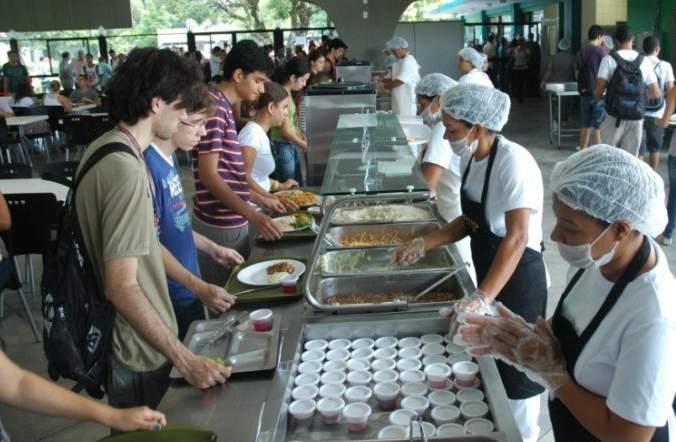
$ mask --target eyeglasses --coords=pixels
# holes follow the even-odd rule
[[[204,128],[206,125],[207,121],[205,118],[201,120],[195,122],[183,120],[180,120],[180,123],[184,125],[193,128],[198,129]]]

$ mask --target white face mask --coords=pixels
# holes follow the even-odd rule
[[[442,116],[440,108],[437,112],[432,113],[431,109],[431,104],[425,108],[421,114],[424,124],[429,127],[433,127],[442,120]]]
[[[474,154],[478,146],[478,139],[473,141],[470,143],[468,139],[474,127],[473,127],[463,139],[455,141],[448,141],[454,153],[459,156],[463,156],[467,154]]]
[[[612,249],[608,252],[596,259],[593,258],[591,253],[593,245],[609,230],[611,226],[609,226],[590,244],[585,244],[573,246],[565,244],[559,242],[557,243],[560,254],[563,259],[568,262],[571,266],[579,268],[587,268],[593,266],[601,267],[611,262],[614,257],[614,252],[619,242],[616,242]]]

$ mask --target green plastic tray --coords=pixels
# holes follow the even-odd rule
[[[306,266],[306,271],[299,279],[296,294],[284,293],[280,285],[270,286],[254,292],[238,295],[236,303],[239,305],[258,302],[297,299],[303,295],[302,288],[306,274],[309,270],[307,267],[307,259],[295,256],[277,256],[275,257],[263,257],[251,258],[244,263],[236,267],[231,274],[226,284],[225,289],[230,293],[237,293],[249,289],[258,287],[242,283],[237,278],[238,273],[244,268],[248,266],[259,262],[272,260],[285,259],[291,259],[303,262]]]
[[[214,442],[218,440],[217,435],[211,431],[189,427],[167,427],[158,431],[139,431],[110,436],[99,440],[99,442]]]

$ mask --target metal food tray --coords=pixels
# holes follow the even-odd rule
[[[454,264],[454,260],[446,247],[442,247],[428,251],[424,258],[409,266],[394,266],[389,263],[398,247],[381,247],[379,248],[345,249],[327,251],[320,258],[320,273],[322,277],[357,276],[371,274],[390,274],[394,272],[406,274],[407,273],[426,272],[434,270],[442,270],[451,268]],[[341,263],[352,260],[358,264],[351,271],[340,267],[349,265]]]
[[[248,321],[227,331],[223,337],[211,343],[210,342],[222,328],[228,318],[195,321],[191,324],[183,342],[194,354],[210,358],[222,358],[226,360],[231,357],[261,349],[265,350],[263,361],[259,359],[253,362],[236,363],[232,367],[232,374],[274,370],[277,364],[279,348],[281,317],[280,313],[273,313],[273,329],[266,332],[257,332],[251,329]],[[174,366],[170,374],[170,378],[175,379],[183,378],[183,374]]]
[[[337,211],[350,211],[362,209],[369,206],[362,206],[350,208],[351,207],[343,207],[332,212],[329,222],[333,225],[339,226],[352,225],[381,224],[392,223],[417,222],[436,221],[439,219],[436,215],[434,206],[431,202],[413,203],[403,201],[401,202],[390,202],[381,205],[399,205],[401,204],[425,209],[429,211],[429,217],[422,219],[383,219],[363,220],[351,222],[340,222],[335,220],[334,217]],[[374,206],[376,204],[370,204],[370,206]]]
[[[304,326],[293,360],[282,363],[277,373],[280,381],[274,385],[268,396],[265,409],[261,414],[256,442],[304,441],[338,441],[347,440],[369,442],[377,440],[377,433],[388,424],[388,412],[382,412],[377,405],[371,403],[373,412],[368,422],[368,429],[362,433],[348,433],[344,424],[332,425],[324,425],[317,411],[309,427],[297,428],[288,413],[288,407],[291,401],[291,391],[305,341],[316,339],[328,340],[342,338],[354,339],[364,337],[378,338],[384,336],[406,337],[434,333],[445,335],[448,331],[449,320],[436,316],[409,313],[405,316],[389,313],[375,316],[372,314],[354,315],[348,320],[344,317],[326,317],[311,319]],[[483,357],[475,359],[479,366],[480,389],[484,392],[489,409],[488,418],[495,424],[495,431],[487,435],[477,436],[466,435],[447,438],[427,438],[432,441],[463,442],[516,442],[522,440],[508,402],[505,390],[493,359]],[[411,440],[419,441],[423,439],[419,437]]]
[[[456,301],[407,303],[406,301],[378,303],[352,304],[330,304],[326,302],[328,298],[335,296],[339,298],[343,295],[370,293],[396,293],[415,294],[442,278],[448,272],[442,271],[434,271],[436,272],[406,273],[393,272],[385,277],[381,275],[362,275],[349,278],[334,277],[330,278],[314,278],[312,285],[313,299],[308,298],[308,303],[317,309],[324,311],[340,311],[346,313],[414,309],[436,310],[440,307]],[[436,288],[432,292],[446,291],[454,293],[458,299],[468,295],[472,290],[471,280],[466,282],[460,274],[456,274]]]
[[[330,227],[325,237],[337,248],[345,249],[352,248],[360,248],[358,249],[388,246],[392,246],[396,244],[376,244],[369,246],[346,246],[341,244],[344,237],[350,235],[355,235],[363,233],[368,234],[377,234],[398,233],[403,236],[407,236],[412,238],[422,236],[440,228],[442,226],[437,222],[433,222],[428,221],[424,222],[411,222],[396,224],[378,224],[356,225],[343,225]]]

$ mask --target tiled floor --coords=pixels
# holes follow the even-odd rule
[[[571,154],[577,144],[577,139],[569,139],[561,150],[549,144],[547,130],[547,107],[544,99],[531,99],[522,104],[514,104],[510,121],[505,130],[505,136],[527,147],[535,157],[541,169],[546,190],[553,165]],[[32,441],[92,441],[107,435],[107,429],[91,423],[79,423],[59,418],[39,416],[0,405],[0,417],[15,442]],[[6,306],[4,319],[0,321],[0,334],[7,344],[6,353],[18,364],[46,377],[46,364],[41,345],[33,343],[33,337],[22,315],[17,297],[9,291],[5,297]],[[545,232],[545,257],[552,280],[547,311],[551,314],[562,292],[568,267],[558,254],[555,246],[548,238],[554,223],[551,207],[551,193],[545,192],[544,228]],[[553,441],[546,409],[546,401],[543,396],[540,421],[542,430],[540,441]],[[40,296],[31,296],[30,301],[33,313],[36,317],[40,316]],[[676,246],[666,250],[672,271],[676,271]],[[181,174],[186,182],[186,190],[192,189],[192,175],[186,167]],[[666,174],[663,160],[661,169],[662,175]],[[36,268],[40,267],[38,259],[34,257]],[[66,382],[62,383],[66,386],[71,386]]]

